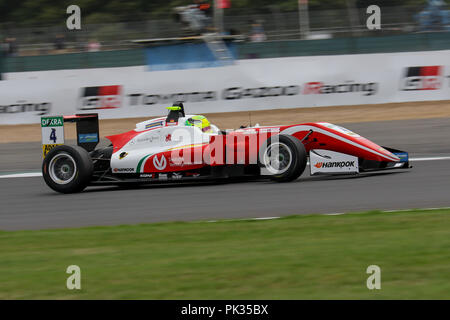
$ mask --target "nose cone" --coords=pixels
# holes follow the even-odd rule
[[[334,142],[334,150],[356,156],[368,160],[391,162],[399,162],[400,158],[384,148],[373,142],[345,128],[329,123],[322,122],[314,124],[322,129],[328,131],[325,133],[327,136],[327,142],[330,146]]]
[[[389,161],[393,161],[396,162],[400,161],[400,158],[395,155],[391,152],[380,146],[378,150],[381,153],[386,156],[389,160]]]

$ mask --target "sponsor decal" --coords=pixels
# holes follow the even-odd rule
[[[174,172],[172,175],[172,178],[176,180],[182,179],[182,175],[183,174]]]
[[[425,90],[437,90],[441,88],[443,82],[443,78],[442,74],[443,68],[442,66],[418,66],[416,67],[409,67],[405,69],[404,77],[402,80],[400,89],[404,91]]]
[[[184,166],[184,159],[185,161],[184,157],[176,156],[172,156],[170,159],[170,165],[173,166]]]
[[[161,155],[161,158],[158,159],[158,157],[156,154],[153,159],[153,164],[156,169],[161,171],[165,169],[167,164],[167,161],[164,155]]]
[[[177,122],[173,120],[168,121],[170,122],[166,122],[166,126],[174,126],[178,125],[178,122]]]
[[[63,117],[42,117],[41,120],[41,127],[48,127],[63,126]]]
[[[136,170],[133,168],[114,168],[113,171],[117,173],[124,172],[133,172]]]
[[[142,174],[141,173],[140,178],[150,178],[154,179],[156,176],[154,173],[152,174]]]
[[[57,116],[53,117],[41,117],[41,133],[43,149],[43,156],[45,157],[50,150],[54,147],[58,145],[64,145],[64,121],[62,116]]]
[[[170,142],[171,140],[171,134],[168,134],[165,139],[166,142]]]
[[[347,81],[343,83],[333,84],[325,84],[323,81],[306,82],[302,90],[301,86],[296,84],[275,86],[270,86],[251,88],[236,86],[226,88],[220,91],[199,91],[183,93],[155,94],[135,93],[127,95],[129,106],[142,106],[164,104],[171,103],[174,101],[180,101],[186,103],[190,103],[214,101],[221,99],[226,100],[235,100],[251,98],[280,97],[278,96],[293,96],[301,94],[321,94],[344,93],[360,92],[367,96],[375,95],[378,91],[378,83],[374,82],[363,83],[359,83],[352,81]]]
[[[222,93],[222,98],[226,100],[234,100],[246,98],[261,98],[266,97],[289,96],[298,95],[300,92],[300,87],[296,85],[292,85],[288,86],[282,86],[266,87],[252,88],[232,87],[224,89]]]
[[[179,101],[184,103],[191,102],[203,102],[217,100],[217,93],[214,91],[207,91],[203,92],[176,93],[164,94],[151,94],[137,93],[128,95],[129,99],[129,106],[140,106],[160,104],[173,103],[173,101]]]
[[[319,162],[314,165],[317,168],[337,168],[350,167],[354,167],[355,165],[355,161],[341,161],[339,162]]]
[[[312,175],[320,173],[356,173],[359,171],[359,167],[358,158],[350,155],[328,150],[316,149],[310,151],[310,167]]]
[[[158,121],[158,122],[151,123],[146,125],[145,128],[145,129],[149,129],[157,127],[162,126],[162,121]]]
[[[158,180],[168,180],[170,180],[168,179],[177,180],[181,180],[183,177],[183,175],[184,174],[175,172],[170,174],[162,173],[157,174],[153,173],[148,173],[140,174],[140,178],[155,179],[157,176]]]
[[[94,143],[99,141],[97,133],[91,133],[87,134],[80,134],[78,135],[78,139],[79,143]]]
[[[26,113],[27,112],[36,112],[39,116],[48,114],[50,113],[52,104],[50,102],[36,103],[29,103],[25,101],[21,100],[14,104],[6,105],[0,105],[0,114]]]
[[[190,177],[199,177],[200,175],[199,173],[187,172],[185,173],[186,177],[192,176]]]
[[[51,150],[56,147],[61,145],[63,144],[44,144],[43,146],[42,144],[43,154],[44,159],[45,157],[50,151]]]
[[[130,106],[149,105],[172,103],[173,101],[190,102],[205,102],[218,100],[218,92],[214,91],[207,91],[203,92],[176,93],[170,94],[152,94],[148,95],[143,93],[128,94]],[[222,90],[221,98],[225,100],[234,100],[248,98],[258,98],[284,96],[291,96],[300,94],[300,86],[296,85],[289,85],[287,86],[259,87],[257,88],[231,87]]]
[[[153,135],[151,136],[147,136],[143,138],[138,138],[132,139],[129,143],[130,145],[134,145],[136,143],[152,143],[152,142],[160,139],[161,138],[157,135]]]
[[[113,109],[120,108],[122,103],[122,85],[109,85],[111,86],[106,86],[86,87],[82,88],[82,97],[81,95],[79,110],[92,110]]]
[[[166,174],[159,174],[158,177],[159,180],[164,180],[162,181],[168,180],[168,175]]]
[[[395,153],[392,153],[400,159],[400,162],[408,162],[409,160],[409,154],[406,152],[393,152]]]
[[[129,154],[126,152],[122,152],[119,156],[119,160],[121,160],[127,156]]]
[[[307,95],[312,94],[322,94],[347,93],[362,92],[366,96],[370,96],[376,94],[378,90],[378,83],[373,82],[365,83],[356,83],[352,81],[348,81],[348,82],[340,84],[332,85],[334,84],[326,84],[322,82],[309,82],[305,83],[303,90],[303,94]]]

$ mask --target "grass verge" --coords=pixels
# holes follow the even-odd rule
[[[142,225],[35,231],[0,232],[0,299],[395,299],[450,299],[450,209],[441,210],[397,212],[393,213],[373,212],[335,216],[315,215],[289,217],[275,220],[146,224]],[[70,265],[80,265],[82,289],[69,291],[66,287],[66,268]],[[368,290],[366,286],[366,267],[374,264],[381,267],[381,290]]]

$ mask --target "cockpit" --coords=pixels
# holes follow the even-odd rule
[[[185,113],[183,103],[179,102],[174,104],[170,107],[168,107],[169,113],[166,119],[167,124],[173,123],[177,123],[178,125],[191,126],[199,128],[203,133],[217,134],[221,132],[215,125],[211,124],[205,116],[201,115],[190,115],[186,116]]]

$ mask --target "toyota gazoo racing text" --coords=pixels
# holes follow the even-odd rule
[[[278,182],[288,182],[296,179],[303,174],[309,159],[310,175],[323,174],[357,174],[362,172],[388,169],[409,168],[408,153],[390,148],[380,146],[345,128],[329,123],[323,122],[276,126],[262,126],[242,127],[236,130],[221,130],[201,115],[185,115],[183,103],[175,103],[169,110],[168,116],[138,123],[133,130],[120,134],[107,136],[111,143],[108,147],[97,148],[99,141],[98,114],[81,114],[61,117],[42,117],[41,121],[44,158],[42,168],[43,177],[48,186],[54,190],[63,193],[79,192],[91,185],[99,185],[131,183],[181,182],[186,180],[217,179],[237,177],[268,178]],[[64,145],[64,122],[75,122],[77,129],[77,146]]]

